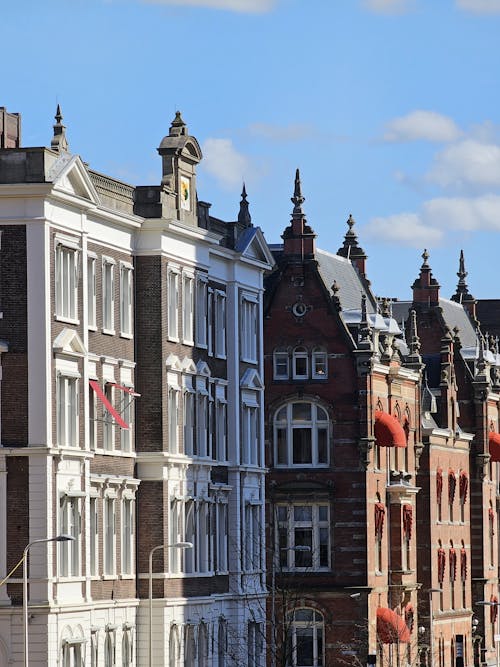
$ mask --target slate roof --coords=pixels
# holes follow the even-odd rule
[[[337,293],[343,311],[352,310],[359,310],[361,307],[361,295],[365,294],[367,298],[367,313],[375,313],[377,309],[374,298],[350,260],[322,250],[316,249],[315,254],[318,264],[318,269],[325,285],[331,294],[333,294],[331,287],[335,281],[340,289]]]

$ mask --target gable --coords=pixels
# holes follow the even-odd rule
[[[87,200],[95,204],[99,204],[99,197],[81,160],[78,156],[73,156],[68,160],[67,155],[63,156],[56,161],[51,170],[51,175],[55,189],[63,191],[67,193]]]
[[[53,349],[55,353],[61,353],[76,356],[83,356],[86,354],[86,350],[80,337],[76,331],[68,328],[64,328],[55,339],[53,342]]]
[[[266,264],[271,268],[274,264],[274,259],[261,231],[260,228],[249,227],[240,234],[235,248],[243,257]]]

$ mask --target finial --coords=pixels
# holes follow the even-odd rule
[[[302,194],[301,187],[300,173],[298,167],[296,170],[294,189],[294,194],[291,200],[294,205],[292,216],[295,217],[299,217],[303,216],[302,204],[305,200]]]
[[[459,269],[457,273],[458,282],[455,294],[450,298],[454,301],[460,303],[474,301],[474,297],[470,294],[468,288],[465,278],[467,277],[468,273],[465,268],[464,252],[461,249],[459,260]]]
[[[187,134],[187,128],[186,124],[183,119],[180,111],[175,111],[175,117],[171,124],[170,130],[169,132],[170,136],[179,136]]]
[[[464,284],[465,279],[468,274],[465,268],[464,255],[463,250],[460,251],[459,266],[459,270],[457,274],[459,278],[459,283]]]
[[[343,245],[337,252],[337,255],[350,259],[367,259],[363,249],[359,245],[357,235],[353,228],[355,224],[355,220],[352,214],[350,214],[347,220],[348,230],[345,235]]]
[[[367,298],[365,293],[361,293],[361,316],[359,328],[358,343],[359,349],[371,350],[373,349],[371,337],[372,331],[367,312]]]
[[[247,200],[247,194],[245,184],[244,182],[241,195],[240,208],[238,215],[238,222],[243,225],[247,227],[251,225],[251,216],[249,210],[249,204]]]
[[[355,223],[355,219],[353,218],[352,213],[350,213],[348,218],[347,223],[349,227],[349,231],[351,231]]]
[[[67,138],[65,132],[66,128],[62,123],[63,117],[61,111],[60,105],[58,103],[57,106],[55,117],[56,122],[53,126],[53,137],[51,141],[51,149],[57,152],[68,152],[68,143]]]
[[[428,267],[428,262],[429,254],[426,248],[424,251],[421,256],[422,256],[423,260],[424,260],[423,263],[422,267]]]

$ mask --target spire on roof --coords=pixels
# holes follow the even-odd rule
[[[423,262],[420,268],[420,272],[419,276],[414,282],[412,286],[413,292],[413,303],[423,303],[427,305],[435,304],[439,303],[439,290],[440,286],[437,281],[432,275],[431,267],[428,262],[429,256],[427,249],[424,249],[422,256]]]
[[[57,106],[55,117],[56,122],[53,126],[53,137],[51,141],[51,149],[57,152],[68,152],[68,143],[65,131],[66,127],[62,123],[63,117],[61,111],[60,105],[58,103]]]
[[[188,134],[187,126],[182,117],[180,111],[175,111],[175,117],[171,124],[170,130],[169,132],[170,136],[179,136]]]
[[[354,230],[355,220],[351,213],[347,221],[348,229],[345,235],[342,247],[338,248],[337,255],[344,257],[351,260],[353,264],[357,267],[361,274],[365,276],[365,264],[367,257],[363,249],[359,246],[357,234]]]
[[[294,194],[291,200],[294,205],[294,208],[292,214],[292,218],[301,217],[304,215],[302,208],[302,205],[305,200],[302,194],[301,186],[300,173],[298,167],[296,170],[294,190]]]
[[[238,215],[238,222],[243,225],[247,227],[251,225],[251,216],[249,210],[249,204],[247,200],[247,194],[245,184],[244,182],[241,195],[240,208]]]
[[[461,304],[465,302],[475,301],[474,297],[470,294],[468,288],[467,284],[465,280],[468,274],[465,268],[464,254],[462,249],[460,252],[459,265],[459,269],[457,273],[458,279],[459,277],[455,294],[451,298],[452,300]]]
[[[367,298],[365,293],[361,293],[361,316],[359,328],[358,341],[358,349],[373,350],[372,341],[372,330],[367,311]]]

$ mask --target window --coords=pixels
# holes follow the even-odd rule
[[[323,664],[324,628],[323,617],[319,612],[308,609],[298,609],[293,613],[290,631],[290,638],[289,647],[287,651],[287,667],[321,667]]]
[[[227,622],[225,618],[220,618],[218,623],[217,638],[217,667],[226,667],[227,645]]]
[[[104,449],[110,451],[114,449],[114,420],[112,415],[104,405],[103,407],[103,445]],[[104,386],[104,394],[106,398],[113,407],[114,404],[114,386],[110,383],[106,383]]]
[[[178,341],[178,306],[179,294],[178,295],[179,286],[178,288],[179,276],[177,272],[170,269],[167,276],[167,315],[168,319],[167,323],[168,327],[168,338],[171,340]]]
[[[172,546],[187,539],[187,534],[185,537],[184,526],[184,503],[175,497],[171,502],[170,518],[170,539]],[[184,550],[179,548],[173,548],[168,550],[169,564],[169,568],[171,572],[180,572]],[[185,551],[192,551],[192,549],[188,549]]]
[[[133,661],[132,656],[132,643],[130,635],[130,631],[126,630],[128,631],[124,631],[122,638],[122,667],[130,667]]]
[[[67,319],[73,321],[77,321],[78,317],[77,303],[78,273],[78,257],[77,250],[72,248],[61,245],[57,245],[56,252],[56,315],[61,318]]]
[[[59,542],[59,570],[62,577],[78,576],[80,572],[80,531],[81,533],[79,498],[63,495],[60,499],[60,507],[59,528],[60,534],[73,536],[75,540]]]
[[[99,662],[98,661],[99,654],[98,651],[98,635],[96,631],[91,631],[91,644],[90,648],[91,656],[91,667],[98,667]]]
[[[168,407],[169,441],[169,453],[178,453],[179,437],[178,439],[179,431],[178,404],[178,391],[176,388],[170,387],[168,393]]]
[[[243,294],[240,303],[240,354],[243,361],[253,363],[257,362],[257,322],[258,324],[257,315],[258,300],[256,295]]]
[[[185,344],[192,345],[194,341],[194,280],[193,276],[187,275],[183,275],[183,308],[182,312],[183,328],[183,341]]]
[[[115,635],[113,631],[107,631],[104,646],[104,663],[105,667],[115,667]]]
[[[217,572],[227,572],[228,566],[228,525],[227,504],[224,502],[216,502],[212,505],[213,513],[212,529],[215,540],[213,569]]]
[[[115,515],[115,500],[111,497],[106,497],[104,501],[104,573],[107,575],[115,575],[115,527],[116,522]]]
[[[95,450],[96,446],[97,438],[96,432],[97,420],[97,409],[95,392],[91,386],[89,386],[88,393],[88,399],[89,403],[88,412],[89,445],[90,450]]]
[[[289,378],[289,358],[288,351],[279,349],[274,351],[273,356],[273,376],[275,380],[285,380]]]
[[[132,449],[133,437],[132,439],[133,425],[133,416],[134,414],[132,397],[128,392],[124,392],[122,402],[121,416],[123,420],[129,427],[128,429],[122,428],[120,430],[120,438],[121,450],[124,452],[130,452]]]
[[[194,627],[191,625],[187,625],[185,628],[185,636],[184,659],[184,667],[195,667],[195,653],[196,655],[195,646]]]
[[[206,276],[201,277],[199,276],[196,281],[196,310],[195,308],[196,322],[195,332],[196,338],[196,345],[205,348],[207,347],[207,280]]]
[[[312,377],[315,379],[326,379],[328,376],[328,367],[327,352],[320,348],[315,348],[312,353]]]
[[[207,291],[207,351],[209,356],[213,356],[213,322],[214,302],[214,298],[213,289],[209,287]]]
[[[195,430],[195,395],[191,390],[187,389],[183,393],[184,399],[184,453],[189,456],[192,456],[194,451]]]
[[[114,334],[114,260],[103,258],[102,269],[102,297],[103,319],[103,332]]]
[[[96,259],[93,257],[88,257],[87,262],[87,298],[88,320],[88,328],[95,329],[97,325],[96,314]]]
[[[198,667],[207,667],[208,663],[208,654],[209,650],[208,643],[208,632],[206,624],[202,622],[199,626],[198,633]]]
[[[293,379],[307,379],[309,376],[309,357],[307,349],[304,347],[296,347],[293,352],[292,366],[293,374]]]
[[[220,385],[216,387],[215,412],[215,422],[216,450],[215,455],[218,461],[221,462],[227,461],[228,452],[227,451],[227,411],[226,390],[224,386]]]
[[[179,667],[180,645],[179,637],[179,633],[178,629],[176,625],[172,625],[170,629],[169,638],[169,667]]]
[[[316,404],[304,401],[290,403],[279,409],[275,414],[274,425],[275,460],[277,466],[324,466],[328,464],[329,435],[329,420],[326,411]]]
[[[83,667],[82,658],[82,653],[81,646],[82,640],[64,640],[62,647],[62,667]]]
[[[206,389],[201,389],[197,395],[196,429],[197,438],[196,439],[195,454],[202,457],[207,457],[207,429],[208,407],[208,395]]]
[[[120,331],[123,336],[132,336],[133,332],[133,314],[132,310],[133,298],[133,286],[132,277],[133,273],[131,265],[121,264],[120,267]]]
[[[248,655],[248,667],[261,667],[262,663],[262,657],[263,637],[262,635],[263,631],[262,624],[251,621],[248,624],[248,643],[247,647]]]
[[[215,332],[215,356],[219,358],[226,358],[226,293],[219,290],[215,290],[214,295],[214,310],[215,324],[214,328]]]
[[[260,457],[260,427],[258,395],[257,392],[245,391],[242,394],[241,427],[241,446],[242,450],[241,455],[242,464],[255,465],[259,465]]]
[[[122,505],[121,528],[122,535],[121,538],[121,568],[122,574],[133,574],[134,537],[134,501],[130,498],[122,498]]]
[[[279,556],[279,566],[284,569],[294,569],[309,568],[314,570],[330,568],[330,533],[329,510],[328,504],[315,504],[285,505],[277,505],[278,531],[278,542],[276,546]]]
[[[57,402],[56,406],[57,418],[57,441],[59,446],[68,447],[74,447],[78,446],[79,440],[79,402],[78,377],[70,377],[62,375],[58,375],[57,380]]]
[[[89,504],[89,528],[90,536],[89,534],[90,548],[90,564],[89,562],[91,576],[96,576],[99,574],[98,569],[98,539],[99,535],[98,510],[98,501],[97,497],[91,497]]]
[[[261,532],[260,528],[261,524],[260,515],[262,506],[254,504],[245,504],[245,538],[243,543],[245,544],[244,563],[244,569],[247,571],[259,571],[261,567]]]

